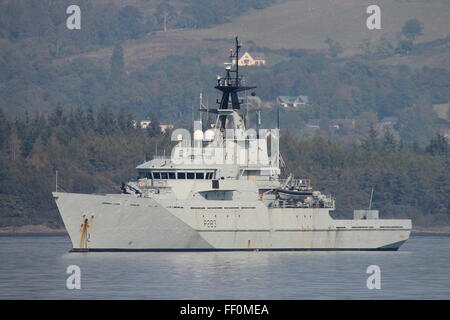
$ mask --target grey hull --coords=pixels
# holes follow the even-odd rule
[[[138,198],[128,195],[93,195],[66,193],[54,193],[57,205],[71,240],[74,252],[101,251],[202,251],[269,250],[274,251],[315,250],[319,251],[332,250],[397,250],[409,237],[411,226],[410,220],[333,220],[325,209],[279,209],[269,210],[259,201],[254,202],[252,209],[243,210],[249,206],[248,201],[238,210],[197,210],[180,202],[166,201],[147,198]],[[214,220],[215,225],[211,225],[204,222]]]

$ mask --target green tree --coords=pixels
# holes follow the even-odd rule
[[[407,55],[413,50],[414,46],[412,41],[411,40],[407,40],[403,39],[398,42],[397,47],[395,50],[395,52],[401,55]]]
[[[110,62],[110,68],[112,77],[120,75],[123,71],[124,65],[124,57],[123,48],[120,44],[116,44],[113,50],[113,51]]]
[[[2,109],[0,107],[0,150],[1,150],[6,147],[7,140],[9,136],[10,132],[10,125],[5,116]]]
[[[143,17],[138,8],[129,5],[120,9],[118,13],[118,25],[120,37],[122,39],[136,39],[140,37],[144,33],[145,29],[145,25],[143,21]]]
[[[86,125],[85,131],[93,130],[97,129],[96,128],[95,114],[93,109],[92,106],[88,109],[85,121]]]
[[[50,124],[55,127],[62,125],[66,123],[66,116],[64,115],[64,111],[61,105],[59,104],[58,104],[55,109],[53,113],[50,115],[49,120]]]
[[[336,57],[343,52],[343,49],[339,42],[337,42],[329,38],[328,38],[324,41],[328,46],[328,50],[331,57]]]
[[[384,133],[383,142],[383,149],[390,152],[395,151],[397,147],[397,144],[393,132],[392,134],[392,130],[390,128],[386,128]]]
[[[359,47],[363,53],[364,56],[369,57],[374,53],[374,46],[370,38],[366,38],[368,39],[364,39],[364,40],[359,46]]]
[[[448,155],[450,152],[449,142],[447,140],[444,136],[438,133],[433,137],[432,137],[429,144],[426,149],[426,151],[434,155]]]
[[[19,159],[20,159],[22,146],[21,145],[21,140],[20,140],[17,132],[16,127],[13,127],[11,133],[9,137],[9,146],[10,160],[15,161]]]
[[[156,137],[160,135],[161,135],[161,129],[159,120],[156,114],[157,113],[152,113],[151,122],[147,130],[148,130],[148,135],[151,137]]]
[[[436,116],[432,109],[430,104],[420,100],[418,103],[408,107],[398,112],[399,116],[396,127],[399,132],[401,138],[404,142],[409,144],[415,141],[423,145],[427,144],[430,139],[436,131]]]
[[[404,25],[402,29],[402,33],[408,40],[413,41],[418,37],[418,36],[423,35],[423,23],[417,19],[409,19]]]
[[[99,111],[97,117],[97,130],[99,134],[104,135],[108,135],[114,133],[116,128],[116,120],[113,114],[110,110],[106,105],[103,105]]]
[[[378,132],[373,124],[372,124],[369,129],[368,136],[363,142],[362,144],[365,149],[369,151],[377,151],[379,148]]]
[[[75,126],[85,132],[87,131],[87,124],[86,117],[83,110],[79,105],[75,110],[74,115]]]
[[[383,34],[380,39],[380,40],[377,45],[376,53],[379,57],[383,58],[388,57],[394,54],[395,53],[395,49],[393,45],[389,39],[388,40],[387,34]]]

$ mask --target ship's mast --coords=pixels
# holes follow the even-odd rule
[[[236,49],[235,52],[235,60],[234,60],[236,67],[236,81],[235,79],[236,84],[239,84],[239,65],[238,61],[239,57],[239,53],[241,46],[238,41],[238,37],[236,35],[235,42]]]
[[[222,110],[239,110],[241,102],[238,96],[238,92],[257,88],[253,86],[241,86],[242,79],[239,75],[239,66],[238,62],[241,45],[239,43],[237,36],[235,39],[235,50],[230,50],[230,63],[225,63],[226,67],[226,77],[217,76],[217,85],[214,87],[222,92],[222,98],[216,102],[220,105],[216,112],[219,114],[219,130],[225,130],[227,117],[231,114],[230,113]],[[234,72],[234,78],[232,75]]]

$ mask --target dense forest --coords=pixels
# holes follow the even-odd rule
[[[166,28],[203,28],[218,24],[229,22],[231,16],[235,17],[246,13],[252,9],[263,9],[273,4],[275,0],[174,0],[170,1],[152,0],[123,1],[107,0],[100,1],[86,0],[71,1],[67,0],[2,0],[0,4],[0,39],[7,39],[13,42],[25,40],[34,46],[44,45],[40,48],[48,50],[51,57],[60,57],[71,54],[88,51],[98,47],[113,45],[119,41],[138,39],[153,32],[162,30]],[[78,5],[82,13],[82,32],[73,32],[66,27],[66,9],[73,4]]]
[[[62,226],[51,194],[55,189],[55,171],[59,173],[59,189],[69,192],[118,192],[120,183],[136,176],[134,167],[157,153],[170,152],[170,133],[163,134],[153,126],[147,129],[134,128],[131,121],[134,117],[123,109],[116,114],[104,106],[98,113],[91,110],[85,112],[80,108],[65,112],[58,107],[48,116],[21,117],[13,121],[0,114],[0,226],[34,224],[45,224],[53,227]],[[380,209],[384,217],[410,217],[416,225],[450,224],[450,148],[444,137],[436,134],[424,148],[417,144],[408,145],[400,144],[388,130],[382,134],[371,128],[362,144],[348,146],[327,141],[322,136],[299,141],[288,131],[282,132],[281,151],[286,163],[285,170],[302,177],[308,177],[316,187],[325,192],[334,194],[337,199],[336,217],[350,217],[354,208],[367,208],[372,187],[374,188],[373,208]],[[153,123],[158,123],[156,115]]]

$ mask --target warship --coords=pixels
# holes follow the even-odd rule
[[[377,210],[354,210],[352,219],[335,219],[329,213],[335,209],[335,198],[312,188],[309,180],[296,178],[291,175],[282,180],[283,160],[277,147],[280,137],[278,128],[270,130],[248,128],[248,112],[239,93],[257,88],[246,85],[245,80],[239,73],[239,51],[241,47],[236,36],[235,48],[230,51],[230,62],[225,63],[225,76],[217,76],[216,89],[220,91],[221,98],[217,100],[218,107],[205,110],[215,119],[210,124],[199,121],[194,125],[193,140],[189,130],[179,129],[172,131],[172,139],[176,144],[169,156],[158,156],[137,166],[138,178],[122,184],[118,194],[80,194],[54,191],[53,195],[72,244],[72,252],[101,251],[148,251],[269,250],[397,250],[409,237],[411,229],[411,220],[401,219],[380,219]]]

